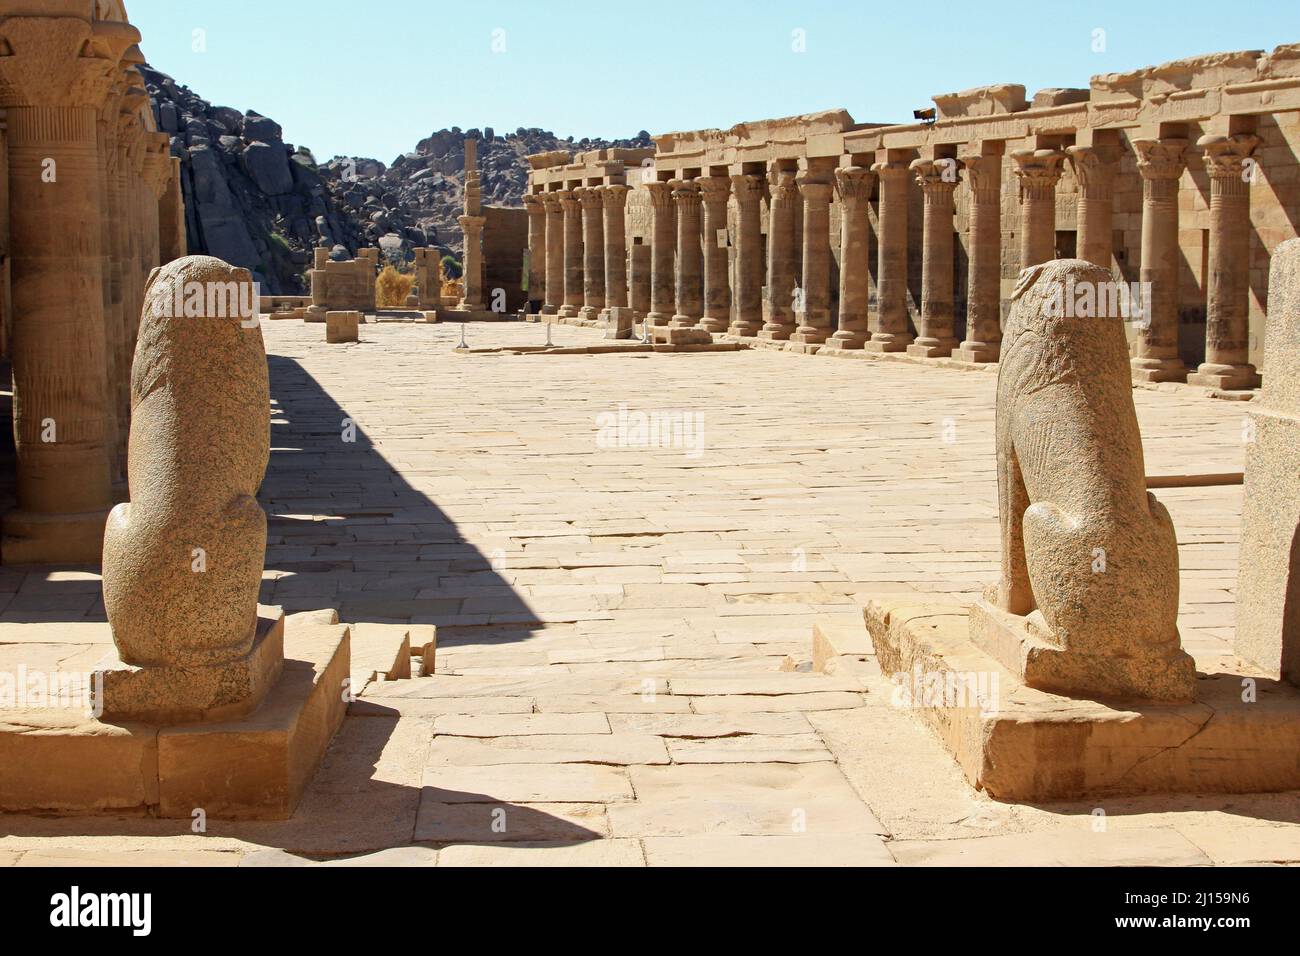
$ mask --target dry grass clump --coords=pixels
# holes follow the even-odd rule
[[[413,275],[401,273],[391,265],[387,265],[380,272],[376,281],[376,302],[378,308],[401,308],[405,306],[407,298],[411,293],[414,283]]]

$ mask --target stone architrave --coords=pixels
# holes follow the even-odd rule
[[[1187,370],[1179,355],[1178,328],[1178,272],[1181,255],[1178,240],[1179,219],[1178,185],[1185,168],[1186,139],[1178,138],[1134,140],[1138,169],[1143,181],[1142,223],[1139,280],[1148,291],[1143,306],[1142,320],[1137,324],[1136,351],[1130,363],[1134,380],[1149,382],[1186,380]]]
[[[761,219],[761,202],[765,187],[764,177],[757,175],[745,174],[732,176],[732,186],[736,201],[737,233],[735,308],[734,320],[729,329],[731,334],[742,337],[755,337],[763,326],[763,270]]]
[[[798,251],[796,247],[796,219],[799,203],[799,195],[796,174],[792,171],[773,168],[770,173],[767,285],[764,307],[764,324],[757,337],[772,341],[788,340],[795,330],[794,307],[794,292],[797,281]]]
[[[949,157],[915,160],[910,166],[923,193],[923,230],[922,295],[918,337],[906,350],[908,355],[931,358],[950,356],[957,343],[954,332],[954,270],[953,265],[954,235],[954,194],[958,180],[956,159]]]
[[[543,314],[557,315],[564,303],[564,213],[559,192],[547,192],[541,196],[545,211],[545,252],[544,261],[545,269]]]
[[[789,340],[799,346],[821,346],[832,334],[830,306],[830,246],[829,241],[830,205],[833,189],[827,172],[808,170],[796,177],[803,208],[802,301],[794,316],[796,327]]]
[[[861,350],[870,335],[868,326],[869,278],[869,202],[875,175],[866,167],[846,167],[834,171],[841,204],[841,244],[839,314],[838,329],[826,343],[826,349]]]
[[[186,676],[177,681],[201,696],[187,702],[170,698],[158,701],[158,719],[189,703],[199,708],[239,702],[224,699],[223,674],[248,662],[256,652],[257,601],[263,566],[267,520],[256,498],[269,456],[270,399],[264,346],[257,318],[232,314],[176,315],[174,305],[196,289],[251,289],[251,274],[214,258],[192,255],[158,269],[150,279],[132,374],[132,413],[129,468],[130,502],[116,506],[108,517],[103,546],[103,587],[106,612],[122,663]],[[151,707],[148,701],[132,701],[132,711],[139,717]],[[106,686],[106,712],[119,709]],[[218,459],[207,452],[220,447]]]
[[[1236,134],[1230,136],[1208,135],[1198,140],[1211,184],[1205,361],[1188,378],[1188,383],[1227,390],[1258,388],[1260,377],[1249,359],[1250,183],[1254,167],[1246,167],[1259,140],[1252,134]]]
[[[579,317],[586,322],[595,322],[606,306],[605,275],[604,200],[598,187],[582,187],[574,191],[581,209],[583,236],[583,294]]]
[[[1010,153],[1020,185],[1021,219],[1021,269],[1028,268],[1055,258],[1055,226],[1056,220],[1055,193],[1062,171],[1065,154],[1057,149],[1020,149]]]
[[[104,517],[112,504],[111,485],[116,455],[115,398],[109,368],[125,373],[110,354],[123,330],[105,307],[104,278],[106,232],[100,220],[106,209],[98,119],[121,76],[122,60],[141,36],[130,24],[69,16],[9,16],[0,20],[0,104],[6,115],[11,336],[17,505],[3,519],[5,563],[94,563],[101,549]]]
[[[878,309],[869,339],[864,346],[869,352],[904,352],[912,340],[908,319],[907,259],[908,251],[908,182],[910,175],[908,164],[901,162],[876,163],[871,168],[879,182],[878,256]]]
[[[986,153],[982,149],[960,154],[968,193],[968,270],[966,338],[954,352],[954,357],[964,361],[981,363],[997,361],[1000,353],[1001,333],[1001,172],[1002,156],[998,153]]]
[[[703,220],[703,316],[699,324],[703,330],[712,333],[725,333],[730,326],[731,297],[728,276],[728,256],[726,240],[727,222],[727,206],[732,182],[728,176],[709,176],[697,180],[701,193]]]
[[[1177,624],[1179,588],[1178,555],[1173,524],[1165,508],[1146,489],[1143,451],[1132,396],[1126,341],[1120,316],[1072,314],[1061,306],[1070,289],[1109,281],[1110,271],[1080,259],[1052,261],[1021,272],[1005,330],[998,384],[996,427],[1002,562],[1001,579],[971,611],[971,638],[1034,688],[1074,696],[1099,695],[1177,701],[1191,700],[1196,677],[1193,661],[1181,648]]]
[[[1261,395],[1246,407],[1250,420],[1246,458],[1236,613],[1235,653],[1273,675],[1300,687],[1300,364],[1300,238],[1281,243],[1272,253],[1265,339],[1265,379]]]

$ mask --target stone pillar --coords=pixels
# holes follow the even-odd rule
[[[558,313],[561,318],[572,318],[578,315],[583,303],[583,272],[582,223],[580,202],[573,190],[565,190],[557,192],[563,211],[563,238],[564,287],[563,304]]]
[[[1300,687],[1300,365],[1295,361],[1300,352],[1300,240],[1293,239],[1276,246],[1271,259],[1265,343],[1265,380],[1261,395],[1246,406],[1252,427],[1247,446],[1236,613],[1236,655]]]
[[[1066,152],[1078,183],[1076,257],[1093,263],[1107,269],[1111,269],[1113,248],[1112,219],[1113,215],[1113,185],[1115,166],[1113,151],[1109,147],[1075,145],[1067,148]]]
[[[564,284],[564,220],[562,204],[559,193],[549,192],[541,195],[545,211],[545,272],[544,289],[545,295],[543,313],[550,315],[557,314],[563,304]]]
[[[955,347],[953,294],[954,204],[953,196],[957,183],[957,161],[951,158],[915,160],[911,165],[923,194],[923,227],[922,294],[919,336],[906,350],[909,355],[921,357],[945,357],[950,355]]]
[[[629,285],[630,305],[637,317],[642,318],[650,311],[651,289],[651,247],[643,242],[635,242],[628,247],[629,257]]]
[[[878,249],[878,312],[875,326],[871,328],[871,336],[863,348],[873,352],[903,352],[912,342],[908,321],[907,261],[908,231],[908,165],[902,162],[887,162],[874,164],[871,168],[879,180]]]
[[[700,229],[701,193],[699,185],[693,181],[675,180],[670,182],[675,206],[677,226],[676,311],[669,326],[674,329],[692,329],[699,323],[703,313],[703,258]]]
[[[874,179],[872,172],[866,167],[848,167],[835,170],[835,175],[841,206],[840,284],[838,329],[825,345],[829,349],[862,349],[868,338],[869,264],[869,201]]]
[[[1015,165],[1015,172],[1020,182],[1021,222],[1021,269],[1055,259],[1055,190],[1061,174],[1064,154],[1058,150],[1046,149],[1025,149],[1010,153]]]
[[[795,173],[773,168],[770,174],[771,192],[769,207],[767,285],[764,307],[764,324],[757,337],[762,339],[775,341],[788,340],[795,330],[793,310],[793,291],[797,280],[796,265],[797,260],[795,216],[799,199]]]
[[[12,354],[17,507],[3,516],[3,560],[7,563],[96,563],[100,558],[105,517],[112,503],[109,418],[113,415],[103,284],[103,212],[97,114],[110,94],[122,56],[139,38],[138,30],[124,23],[49,16],[10,16],[0,21],[0,37],[7,55],[0,57],[0,107],[6,109],[11,257]]]
[[[709,176],[697,180],[701,193],[703,216],[703,272],[704,292],[703,315],[700,327],[709,333],[725,333],[730,324],[731,296],[728,273],[729,266],[726,237],[727,233],[727,208],[732,180],[726,176]]]
[[[600,190],[603,205],[605,250],[604,255],[606,309],[629,307],[628,289],[625,209],[626,199],[630,187],[620,184],[602,186]]]
[[[791,342],[804,346],[819,346],[829,338],[832,332],[830,310],[830,249],[829,240],[831,185],[825,174],[809,170],[798,176],[798,184],[803,203],[803,247],[802,308],[795,313],[797,328],[790,338]]]
[[[528,217],[528,285],[527,296],[529,311],[535,315],[541,311],[545,293],[546,248],[546,209],[541,196],[536,194],[528,194],[523,200]]]
[[[966,337],[953,356],[967,362],[995,362],[999,359],[1001,338],[1001,155],[972,152],[961,156],[968,192],[968,273]]]
[[[1188,379],[1188,383],[1228,390],[1255,388],[1260,384],[1260,377],[1249,361],[1249,209],[1250,171],[1244,166],[1259,141],[1253,134],[1238,134],[1230,136],[1208,135],[1198,140],[1211,183],[1206,345],[1206,360]]]
[[[597,187],[583,187],[574,191],[580,203],[583,225],[583,303],[579,313],[580,318],[585,321],[596,321],[605,306],[605,251],[603,198]]]
[[[481,216],[462,216],[457,219],[463,233],[464,247],[463,297],[459,307],[462,311],[482,311],[486,308],[483,285],[482,237],[486,219]]]
[[[737,216],[737,250],[735,268],[735,319],[729,330],[733,335],[747,337],[757,336],[763,324],[763,299],[762,294],[763,274],[761,219],[760,204],[764,189],[764,181],[762,176],[745,174],[732,176],[731,181],[736,200]]]
[[[666,326],[671,322],[675,309],[674,262],[676,241],[673,213],[673,188],[668,182],[652,182],[645,185],[650,194],[652,213],[652,248],[650,310],[645,317],[651,326]]]
[[[1185,168],[1184,157],[1188,141],[1180,138],[1134,140],[1138,168],[1143,180],[1142,224],[1139,280],[1145,291],[1142,321],[1137,324],[1136,354],[1130,361],[1134,381],[1152,382],[1185,380],[1188,372],[1179,356],[1178,325],[1178,267],[1181,254],[1178,241],[1179,219],[1178,197],[1179,181]]]
[[[181,163],[178,157],[170,156],[170,174],[163,197],[159,204],[160,259],[163,265],[187,255],[187,239],[181,181]]]

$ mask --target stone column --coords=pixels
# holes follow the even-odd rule
[[[613,308],[625,308],[629,306],[628,292],[627,257],[625,210],[626,199],[630,187],[620,184],[602,186],[600,190],[603,204],[605,250],[604,255],[606,311]]]
[[[774,169],[770,173],[771,193],[769,209],[767,288],[764,309],[764,324],[757,337],[774,341],[788,340],[795,330],[793,310],[793,292],[797,278],[796,270],[797,252],[795,245],[796,231],[795,217],[799,198],[794,172]]]
[[[729,330],[735,336],[750,337],[757,335],[763,325],[763,301],[762,296],[763,274],[761,220],[760,204],[764,191],[764,180],[762,176],[745,174],[731,177],[737,208],[737,250],[735,267],[736,299],[735,319]]]
[[[677,226],[676,311],[669,326],[674,329],[692,329],[699,323],[703,312],[703,258],[700,228],[701,196],[700,187],[693,181],[676,179],[670,182],[675,207]]]
[[[555,192],[542,193],[542,199],[545,210],[546,231],[545,236],[545,273],[544,288],[545,296],[543,310],[544,314],[553,315],[558,313],[563,303],[564,287],[564,218],[560,194]]]
[[[1113,212],[1113,183],[1115,167],[1113,151],[1108,147],[1074,145],[1067,148],[1066,152],[1078,183],[1076,257],[1111,270],[1113,246],[1112,222]]]
[[[1015,172],[1020,182],[1021,222],[1021,269],[1055,259],[1055,190],[1061,174],[1064,154],[1058,150],[1046,149],[1025,149],[1010,153],[1015,165]]]
[[[1185,168],[1184,157],[1188,141],[1180,138],[1134,140],[1138,168],[1143,180],[1142,224],[1139,280],[1144,290],[1143,315],[1137,326],[1136,354],[1130,361],[1134,381],[1152,382],[1185,380],[1188,372],[1179,356],[1178,325],[1178,267],[1181,254],[1178,241],[1179,218],[1178,199],[1179,180]]]
[[[463,297],[459,307],[462,311],[483,311],[486,307],[483,291],[482,238],[486,218],[481,216],[462,216],[457,219],[462,229],[464,241]]]
[[[796,313],[797,328],[789,340],[802,346],[821,345],[831,336],[830,297],[830,251],[829,240],[831,185],[825,174],[809,170],[798,177],[798,184],[803,202],[803,275],[802,282],[803,308]]]
[[[906,350],[909,355],[921,357],[945,357],[950,355],[955,347],[953,294],[954,202],[953,196],[957,183],[957,161],[949,158],[915,160],[910,166],[923,193],[923,224],[922,297],[919,336]]]
[[[578,316],[585,321],[595,321],[605,307],[605,251],[603,198],[597,187],[584,187],[574,191],[580,202],[583,222],[583,304]]]
[[[573,190],[562,190],[557,193],[563,210],[563,238],[564,287],[563,304],[558,313],[561,318],[577,317],[583,304],[583,272],[582,223],[580,202]]]
[[[1260,377],[1249,361],[1249,206],[1250,174],[1245,165],[1259,139],[1250,133],[1229,136],[1209,135],[1198,140],[1211,184],[1208,286],[1207,295],[1206,361],[1188,379],[1188,383],[1228,390],[1255,388],[1260,384]]]
[[[641,242],[634,242],[629,248],[629,270],[630,304],[632,309],[637,316],[643,318],[650,310],[651,288],[651,247]]]
[[[862,349],[868,338],[869,264],[869,201],[873,183],[873,173],[866,167],[847,167],[834,171],[841,204],[840,288],[838,329],[825,345],[829,349]]]
[[[165,191],[159,205],[160,263],[164,265],[187,254],[187,239],[181,181],[181,163],[178,157],[170,156],[170,174]]]
[[[968,192],[968,273],[966,337],[953,356],[967,362],[993,362],[999,359],[1001,336],[1001,155],[972,152],[961,156]]]
[[[17,507],[3,517],[3,560],[7,563],[96,563],[100,559],[105,518],[111,505],[109,419],[112,414],[102,273],[103,211],[97,114],[108,97],[123,55],[140,37],[128,24],[68,17],[10,16],[0,21],[0,38],[7,54],[0,58],[0,107],[6,109],[11,257],[12,355]]]
[[[879,178],[878,253],[878,312],[875,325],[864,348],[873,352],[902,352],[913,342],[908,323],[907,259],[908,231],[908,165],[902,162],[887,162],[874,164],[870,169]]]
[[[527,296],[529,311],[534,314],[541,311],[545,293],[546,241],[546,210],[540,194],[528,194],[523,200],[528,217],[528,285]]]
[[[701,193],[703,213],[703,270],[704,292],[703,315],[700,327],[709,333],[725,333],[730,325],[731,296],[728,278],[728,255],[725,237],[727,230],[727,206],[732,181],[726,176],[710,176],[697,180]]]
[[[671,322],[675,308],[674,263],[676,239],[674,229],[673,206],[673,188],[668,182],[652,182],[645,185],[650,194],[652,213],[652,250],[650,310],[645,317],[651,326],[666,326]]]

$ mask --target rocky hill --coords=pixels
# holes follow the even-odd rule
[[[190,252],[211,254],[252,270],[268,294],[306,292],[304,275],[316,246],[328,246],[336,258],[348,258],[359,248],[378,245],[394,260],[408,260],[414,247],[436,245],[460,257],[462,240],[456,220],[463,208],[464,140],[477,135],[483,202],[493,205],[521,205],[527,182],[527,155],[556,149],[587,150],[613,146],[650,146],[648,132],[627,140],[561,139],[541,129],[522,129],[501,137],[491,129],[462,131],[459,127],[434,133],[388,165],[370,158],[338,157],[320,165],[308,148],[285,143],[280,124],[255,112],[214,105],[163,73],[141,66],[160,130],[170,133],[172,154],[180,158]]]

